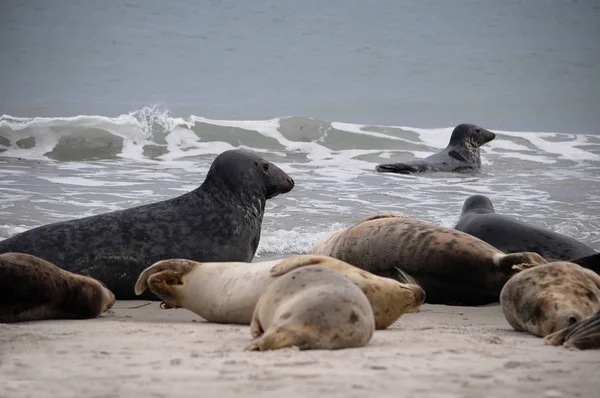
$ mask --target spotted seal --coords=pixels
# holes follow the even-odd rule
[[[111,308],[115,301],[114,295],[99,282],[92,278],[75,274],[59,268],[53,264],[37,257],[28,254],[8,252],[0,255],[0,323],[9,323],[53,319],[87,319],[97,317]]]
[[[49,261],[66,270],[87,275],[101,281],[120,299],[134,299],[134,284],[141,271],[154,262],[165,259],[181,257],[201,261],[251,261],[258,246],[266,200],[293,189],[294,182],[286,173],[254,152],[243,150],[229,150],[218,155],[211,166],[202,185],[193,191],[172,199],[99,215],[41,226],[21,233],[0,242],[0,253],[11,251],[31,254]],[[156,299],[151,293],[142,297],[148,299]]]
[[[253,340],[245,350],[273,350],[288,347],[296,347],[302,350],[313,349],[338,349],[364,346],[370,341],[375,329],[373,310],[366,296],[351,280],[335,270],[316,265],[296,268],[280,276],[261,295],[254,311],[250,328]]]
[[[391,214],[385,214],[369,218],[317,242],[312,253],[332,256],[378,275],[386,277],[394,277],[398,269],[412,276],[427,294],[426,302],[436,304],[482,305],[498,301],[499,294],[504,284],[514,272],[511,266],[522,263],[541,264],[546,262],[542,257],[535,253],[528,252],[507,254],[472,236],[462,232],[420,221],[407,217]]]
[[[528,269],[518,266],[514,268],[523,270],[512,277],[504,286],[500,295],[500,302],[505,317],[510,325],[517,331],[525,331],[537,336],[543,337],[576,324],[581,321],[587,319],[600,310],[600,276],[592,271],[570,262],[553,262]]]
[[[470,124],[460,124],[454,128],[448,146],[444,149],[434,154],[423,159],[410,161],[405,163],[383,164],[376,166],[377,172],[388,172],[404,174],[411,174],[421,172],[439,171],[448,172],[476,171],[481,168],[480,147],[495,138],[495,134],[476,125]]]

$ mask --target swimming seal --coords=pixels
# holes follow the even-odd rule
[[[549,261],[569,261],[578,258],[597,254],[593,249],[574,239],[537,226],[528,224],[512,217],[495,213],[493,204],[489,198],[483,195],[472,195],[466,199],[463,205],[461,215],[455,229],[472,235],[490,244],[503,252],[510,253],[526,251],[536,252]]]
[[[387,214],[369,218],[318,242],[313,249],[314,254],[328,255],[359,267],[377,275],[394,278],[397,268],[412,276],[427,294],[426,302],[431,304],[480,305],[497,302],[502,287],[513,273],[512,266],[518,264],[542,264],[546,262],[542,257],[535,253],[528,252],[507,254],[472,236],[462,232],[397,215]]]
[[[0,255],[0,323],[9,323],[53,319],[82,319],[95,318],[112,307],[115,301],[114,295],[99,282],[91,278],[79,275],[63,270],[44,260],[31,255],[20,253],[5,253]]]
[[[525,331],[537,336],[543,337],[573,325],[590,317],[600,310],[600,277],[592,271],[570,262],[554,262],[523,270],[512,277],[504,286],[500,295],[500,302],[505,317],[510,325],[517,331]]]
[[[546,336],[544,340],[546,344],[555,345],[562,345],[567,348],[576,348],[581,350],[586,349],[600,349],[600,312],[597,312],[596,314],[571,326]]]
[[[321,266],[308,266],[294,269],[276,279],[261,296],[254,311],[250,328],[254,341],[247,346],[246,350],[272,350],[295,346],[301,350],[314,349],[338,349],[364,346],[370,341],[375,329],[373,310],[365,294],[350,280],[338,272]]]
[[[163,260],[152,265],[141,273],[135,286],[135,294],[141,294],[147,287],[171,307],[183,307],[211,322],[249,325],[256,305],[262,293],[280,276],[300,267],[317,265],[331,269],[346,276],[364,292],[373,308],[377,330],[386,328],[406,312],[416,312],[424,301],[425,295],[423,289],[409,280],[405,283],[401,283],[396,280],[377,276],[339,260],[327,256],[311,255],[296,255],[283,259],[255,263],[237,262],[225,262],[203,263],[182,259]]]
[[[471,124],[460,124],[454,128],[448,146],[439,152],[420,160],[415,160],[404,163],[386,164],[382,164],[375,167],[378,172],[388,172],[404,174],[409,174],[421,172],[438,171],[451,172],[475,171],[481,169],[481,163],[479,147],[495,138],[495,134],[478,126]]]
[[[170,258],[185,258],[204,261],[251,261],[258,246],[266,200],[291,190],[295,184],[287,174],[255,153],[244,150],[230,150],[222,153],[214,160],[201,186],[192,192],[167,200],[132,208],[69,221],[50,224],[29,230],[0,242],[0,253],[11,251],[31,254],[51,262],[64,269],[80,274],[85,274],[103,282],[119,299],[135,299],[133,286],[141,271],[154,262]],[[142,298],[157,299],[149,293]]]

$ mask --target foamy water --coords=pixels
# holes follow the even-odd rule
[[[339,121],[324,121],[306,118],[288,117],[254,121],[214,120],[192,115],[186,118],[175,118],[159,108],[145,108],[113,118],[99,116],[80,116],[64,118],[17,118],[5,115],[0,118],[0,239],[39,225],[121,209],[174,197],[201,185],[215,155],[229,149],[246,148],[254,150],[289,173],[297,183],[290,193],[268,201],[257,258],[309,252],[316,241],[373,214],[394,212],[450,227],[458,220],[462,203],[470,194],[485,194],[492,200],[498,213],[513,215],[525,221],[552,229],[600,249],[600,218],[597,210],[600,203],[600,135],[565,132],[526,132],[493,130],[498,137],[481,148],[483,168],[480,173],[463,174],[437,173],[410,176],[378,173],[373,169],[378,164],[424,157],[446,146],[454,126],[426,129],[403,126],[360,125]]]

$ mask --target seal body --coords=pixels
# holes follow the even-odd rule
[[[256,263],[234,262],[201,263],[183,259],[174,259],[157,262],[142,272],[135,286],[135,294],[140,294],[148,287],[156,295],[172,306],[185,308],[211,322],[241,324],[249,325],[256,305],[262,293],[279,277],[295,269],[308,266],[317,265],[331,269],[345,276],[364,292],[373,309],[377,329],[385,329],[405,313],[417,311],[425,299],[425,294],[422,288],[413,283],[401,283],[396,280],[377,276],[339,260],[327,256],[309,255],[297,255],[282,259]]]
[[[427,296],[426,302],[436,304],[482,305],[498,301],[500,292],[504,284],[514,272],[512,266],[518,264],[542,264],[546,262],[539,254],[527,252],[510,254],[505,254],[492,246],[468,234],[402,216],[392,215],[379,215],[365,220],[346,229],[335,233],[316,244],[312,253],[332,256],[378,275],[386,277],[394,277],[397,268],[412,276],[425,291]]]
[[[364,346],[369,342],[375,329],[373,310],[367,298],[361,290],[345,276],[333,270],[319,266],[307,266],[295,269],[281,276],[271,284],[261,296],[255,308],[251,324],[251,333],[255,340],[246,347],[247,350],[272,350],[288,347],[296,347],[302,350],[311,349],[338,349]]]
[[[490,199],[482,195],[472,195],[464,202],[460,219],[456,225],[455,229],[472,235],[507,253],[530,251],[536,252],[549,261],[569,261],[578,258],[592,255],[596,253],[592,248],[574,239],[540,227],[528,224],[512,217],[495,213],[493,205]]]
[[[114,295],[99,282],[89,277],[79,275],[63,270],[44,260],[31,255],[19,253],[5,253],[0,255],[0,323],[9,323],[53,319],[81,319],[94,318],[111,308],[115,301]]]
[[[478,126],[471,124],[459,124],[453,131],[448,146],[444,149],[430,156],[420,160],[416,160],[404,163],[384,164],[376,166],[377,172],[390,172],[404,174],[409,174],[421,172],[438,171],[452,172],[471,171],[478,171],[481,167],[481,160],[479,150],[480,146],[494,139],[495,134]]]
[[[132,208],[69,221],[50,224],[29,230],[0,242],[0,253],[11,251],[31,254],[51,262],[64,269],[80,274],[88,275],[103,282],[120,299],[135,299],[133,288],[137,277],[149,264],[163,259],[184,257],[192,260],[213,261],[251,261],[258,246],[266,200],[293,188],[294,182],[286,173],[253,152],[242,150],[233,150],[221,153],[213,162],[203,184],[194,191],[172,199]],[[155,298],[150,293],[143,298]]]
[[[580,321],[575,324],[546,336],[544,340],[546,344],[555,345],[562,345],[567,348],[588,349],[600,349],[600,312],[597,312],[596,314],[584,320]]]
[[[600,276],[590,270],[583,268],[576,264],[567,262],[554,262],[522,271],[511,278],[503,288],[500,297],[500,302],[505,316],[509,324],[517,331],[525,331],[537,336],[543,337],[573,325],[591,316],[600,310]]]

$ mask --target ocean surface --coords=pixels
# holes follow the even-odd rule
[[[317,240],[372,215],[393,212],[450,227],[458,220],[463,201],[471,194],[485,194],[500,212],[572,237],[600,250],[600,10],[598,1],[489,0],[439,1],[249,1],[9,1],[0,3],[0,239],[42,224],[123,209],[177,196],[200,186],[215,155],[232,148],[251,148],[289,173],[297,184],[291,192],[268,201],[256,260],[308,252]],[[454,125],[473,122],[496,133],[498,137],[481,148],[482,171],[468,174],[437,173],[409,176],[375,173],[376,164],[425,157],[446,146]]]

